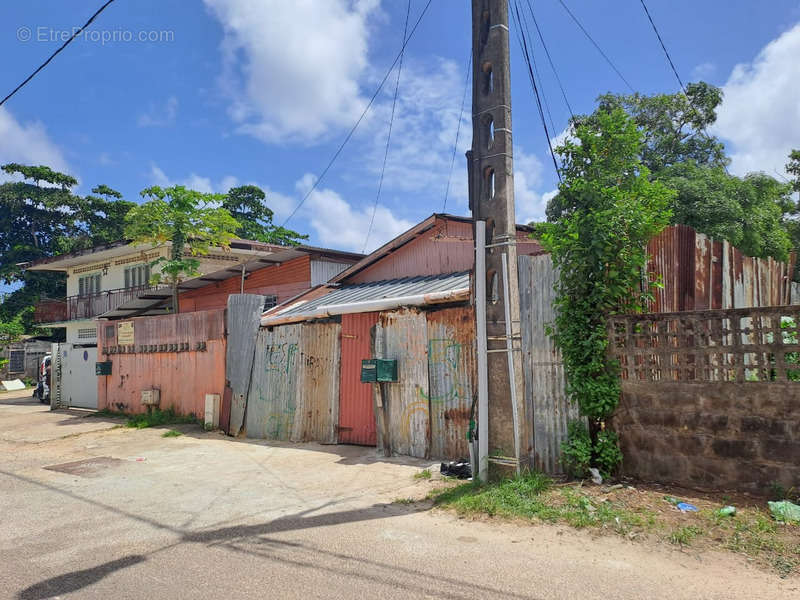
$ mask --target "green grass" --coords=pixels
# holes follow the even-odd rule
[[[687,546],[691,544],[693,540],[703,533],[702,529],[696,526],[690,525],[676,528],[669,534],[668,539],[672,544],[683,546]]]
[[[425,469],[420,472],[414,474],[414,478],[417,479],[424,479],[428,480],[431,479],[432,475],[430,469]]]
[[[520,477],[489,484],[474,482],[432,490],[427,496],[435,505],[453,510],[464,516],[485,516],[528,520],[534,522],[559,523],[578,528],[590,528],[615,533],[632,539],[641,536],[682,546],[723,549],[745,555],[763,565],[772,568],[784,577],[800,571],[800,525],[778,525],[764,508],[742,507],[734,516],[722,516],[717,513],[718,508],[730,503],[729,497],[723,505],[706,507],[699,512],[680,516],[663,502],[663,492],[586,489],[579,485],[557,485],[541,473],[530,473]]]
[[[412,498],[397,498],[393,500],[394,505],[395,504],[410,505],[415,503],[417,501]]]
[[[171,408],[164,410],[156,409],[145,413],[129,415],[126,424],[127,427],[135,428],[139,429],[158,426],[177,424],[192,424],[198,422],[193,414],[187,415],[179,415]]]
[[[163,433],[161,437],[167,438],[172,437],[178,437],[182,435],[183,435],[182,432],[172,429],[169,430]]]
[[[199,422],[194,414],[184,415],[177,414],[172,407],[165,410],[153,409],[145,413],[136,414],[132,414],[104,409],[96,412],[91,416],[100,417],[122,418],[126,419],[125,427],[140,429],[151,427],[178,424],[194,424]]]

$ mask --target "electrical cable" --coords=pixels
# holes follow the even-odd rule
[[[444,199],[442,213],[446,212],[446,208],[454,165],[457,149],[466,98],[472,67],[472,53],[470,53],[467,65],[465,81],[456,133],[451,160],[450,170],[449,171]]]
[[[644,1],[645,0],[640,0],[642,6],[653,29],[656,35],[673,72],[683,92],[688,95],[685,87],[676,68],[663,40],[656,26]]]
[[[630,90],[630,91],[635,93],[634,89],[611,60],[592,37],[578,19],[567,6],[563,0],[558,0],[559,2],[568,14],[585,35],[615,72]]]
[[[378,203],[381,193],[388,156],[398,94],[403,61],[404,52],[401,50],[396,82],[393,99],[390,119],[385,148],[382,167],[375,200],[368,229],[362,251],[362,255],[366,253],[368,242],[373,226]],[[411,4],[411,0],[407,1],[407,10],[403,34],[403,46],[404,48],[407,33]]]
[[[546,56],[559,86],[563,98],[572,119],[574,121],[575,117],[574,112],[568,100],[566,92],[553,61],[547,45],[545,41],[537,20],[533,10],[533,4],[532,0],[527,0],[528,7],[538,35],[540,41],[544,49]]]
[[[326,175],[364,118],[377,97],[395,66],[398,62],[408,43],[412,38],[418,26],[432,3],[432,0],[428,0],[420,15],[411,30],[400,51],[389,68],[371,97],[364,110],[349,131],[339,146],[326,166],[297,205],[283,222],[281,227],[285,227],[286,225],[297,212]]]
[[[533,89],[541,121],[547,140],[548,146],[559,181],[562,181],[559,166],[552,147],[551,138],[547,125],[538,88],[534,76],[524,31],[522,28],[518,2],[514,0],[514,10],[512,13],[516,12],[515,22],[517,26],[515,29],[517,36],[526,64],[531,85]]]
[[[68,39],[56,50],[30,75],[12,91],[0,101],[1,106],[37,75],[41,71],[85,29],[115,0],[109,0],[99,8],[82,27],[74,31],[70,38]]]
[[[527,33],[527,38],[531,40],[530,53],[531,51],[530,57],[532,62],[534,78],[536,78],[537,85],[541,92],[542,100],[553,134],[556,130],[556,129],[549,106],[547,95],[539,69],[535,58],[534,45],[534,37],[531,32],[524,10],[521,13],[522,22]]]

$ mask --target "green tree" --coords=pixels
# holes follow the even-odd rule
[[[60,173],[45,166],[33,166],[10,163],[2,166],[2,171],[16,179],[0,184],[0,281],[7,284],[23,282],[23,286],[6,296],[0,307],[0,319],[10,320],[44,296],[56,298],[62,297],[66,294],[64,277],[61,273],[26,271],[19,265],[38,259],[121,239],[125,213],[135,204],[120,199],[121,194],[102,184],[91,191],[98,196],[82,197],[72,192],[78,181],[68,174]],[[23,320],[28,333],[34,332],[33,311],[24,311]]]
[[[600,113],[606,113],[616,108],[621,108],[629,114],[642,132],[641,161],[653,173],[674,164],[690,161],[702,166],[723,167],[731,162],[725,153],[723,143],[717,138],[708,134],[707,130],[716,120],[716,110],[722,101],[722,90],[705,82],[689,83],[685,93],[646,95],[639,94],[627,95],[604,94],[598,98],[598,109],[589,119]]]
[[[692,161],[664,168],[657,179],[678,192],[672,205],[673,215],[672,222],[688,225],[714,238],[727,240],[747,255],[764,258],[771,256],[781,260],[786,260],[793,244],[787,226],[787,218],[796,211],[797,207],[791,197],[791,186],[762,173],[754,173],[742,178],[729,175],[721,167],[701,167]]]
[[[224,198],[221,194],[203,193],[180,186],[165,188],[155,186],[142,190],[141,195],[148,200],[130,211],[126,217],[125,236],[136,243],[158,245],[169,242],[171,246],[170,258],[161,257],[151,264],[160,268],[152,277],[154,284],[165,280],[172,289],[174,313],[178,313],[178,285],[183,278],[197,276],[200,262],[197,257],[207,254],[212,247],[227,249],[231,240],[235,238],[239,224],[225,208],[214,206],[221,204]]]
[[[618,404],[620,391],[618,365],[607,358],[606,317],[617,312],[640,311],[650,294],[649,284],[643,288],[642,279],[653,285],[644,272],[647,262],[646,243],[668,224],[674,192],[661,182],[651,180],[649,169],[641,162],[642,134],[633,119],[619,107],[595,112],[595,118],[577,124],[574,136],[557,149],[563,158],[559,191],[561,210],[559,218],[540,226],[542,244],[551,254],[559,273],[556,289],[556,316],[552,335],[563,356],[566,375],[566,393],[589,420],[596,460],[604,460],[603,469],[608,471],[610,433],[598,437],[604,426],[604,420],[612,414]]]
[[[136,207],[136,203],[124,200],[121,193],[103,184],[102,184],[93,188],[90,195],[84,198],[82,218],[86,226],[87,235],[91,246],[95,246],[124,240],[125,218],[129,211]]]
[[[790,153],[789,158],[789,163],[786,164],[786,172],[793,176],[793,180],[791,182],[793,192],[800,192],[800,150],[793,149]]]
[[[627,95],[606,94],[598,98],[598,107],[591,115],[578,117],[573,122],[595,127],[602,116],[616,109],[624,110],[635,122],[642,135],[640,160],[649,170],[651,180],[661,181],[678,192],[672,204],[672,224],[685,224],[716,239],[725,239],[750,256],[786,259],[791,248],[797,246],[793,232],[799,229],[791,217],[798,211],[790,196],[790,188],[764,173],[753,173],[742,178],[727,174],[726,167],[730,161],[720,140],[707,132],[716,119],[716,111],[722,101],[722,91],[701,81],[687,86],[687,94]],[[548,220],[557,220],[566,207],[560,193],[549,202],[546,212]],[[800,152],[796,165],[800,173]]]
[[[309,236],[273,224],[274,213],[265,203],[266,195],[262,189],[254,185],[246,185],[231,188],[225,196],[221,205],[239,222],[240,226],[235,233],[238,238],[290,246],[299,244],[301,240],[306,240]]]
[[[22,320],[22,315],[16,315],[13,319],[6,321],[0,318],[0,351],[4,350],[6,345],[13,342],[18,341],[25,332],[25,326]],[[7,365],[8,359],[0,357],[0,370]]]

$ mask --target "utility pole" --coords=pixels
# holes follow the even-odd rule
[[[517,468],[527,466],[526,458],[529,454],[521,359],[519,290],[517,268],[516,225],[514,207],[508,9],[507,0],[472,0],[473,98],[472,108],[473,132],[472,150],[467,152],[470,207],[474,220],[486,222],[485,273],[485,303],[476,300],[476,311],[484,304],[488,350],[485,357],[488,376],[488,423],[480,423],[480,396],[479,401],[479,446],[486,444],[481,438],[481,430],[488,439],[488,460],[491,471],[502,470],[503,466]]]

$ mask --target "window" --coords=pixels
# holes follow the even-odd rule
[[[265,301],[263,310],[266,311],[276,306],[277,304],[277,295],[265,295]]]
[[[24,372],[25,354],[25,350],[9,350],[9,356],[8,373],[19,373]]]
[[[96,339],[96,328],[82,328],[77,330],[77,335],[78,339]]]
[[[100,293],[101,281],[101,274],[99,273],[90,275],[79,277],[79,296],[87,296]]]
[[[147,286],[149,283],[151,272],[149,264],[143,264],[125,268],[124,274],[125,288],[127,289]]]

